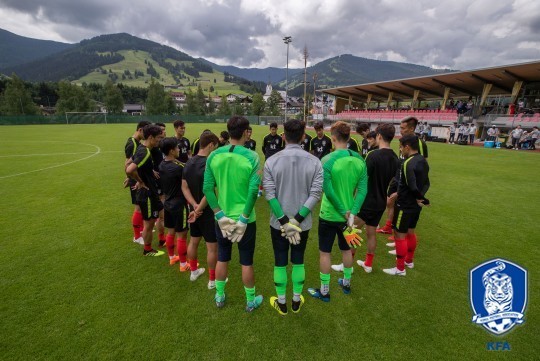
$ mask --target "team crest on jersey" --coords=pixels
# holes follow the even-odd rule
[[[517,324],[522,324],[528,296],[527,270],[516,264],[506,260],[497,258],[483,263],[477,266],[470,271],[470,300],[474,315],[472,321],[477,324],[482,326],[488,331],[497,335],[501,335],[509,331]]]
[[[322,142],[322,146],[326,146],[326,142],[324,139]]]
[[[277,144],[279,144],[279,139],[276,139],[275,142]]]

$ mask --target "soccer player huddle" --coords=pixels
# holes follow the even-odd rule
[[[257,219],[254,207],[262,186],[271,211],[269,228],[274,254],[274,279],[276,295],[270,298],[270,304],[281,315],[287,315],[287,267],[290,259],[292,291],[291,311],[298,314],[305,301],[302,294],[305,280],[304,255],[313,221],[312,210],[321,200],[318,227],[320,286],[306,289],[310,295],[325,302],[330,302],[330,273],[332,268],[343,273],[337,283],[344,294],[350,295],[355,250],[362,243],[360,227],[367,226],[367,258],[356,262],[368,273],[372,272],[376,243],[376,232],[394,232],[396,266],[383,271],[389,274],[405,276],[405,266],[412,268],[416,241],[415,230],[422,207],[430,205],[425,195],[429,187],[426,145],[413,134],[418,121],[414,118],[406,118],[401,122],[400,159],[389,146],[396,132],[392,124],[379,125],[374,133],[362,126],[360,132],[364,137],[371,136],[370,151],[363,158],[351,142],[351,127],[340,120],[330,127],[330,136],[324,134],[323,124],[316,124],[316,136],[306,142],[305,123],[299,120],[287,120],[282,136],[277,134],[277,124],[271,124],[262,146],[266,161],[261,165],[251,134],[251,128],[246,117],[232,116],[227,123],[228,143],[224,144],[210,130],[205,130],[196,141],[199,150],[192,155],[185,135],[185,124],[181,121],[174,122],[175,137],[166,138],[164,124],[138,123],[136,133],[126,142],[125,185],[129,186],[135,208],[132,219],[135,242],[144,244],[144,256],[160,256],[165,253],[152,247],[153,231],[156,224],[161,247],[166,245],[171,266],[180,262],[180,272],[191,271],[190,280],[195,282],[206,270],[199,267],[197,251],[200,240],[204,238],[207,246],[208,288],[216,291],[214,299],[218,308],[225,307],[228,270],[234,244],[237,244],[246,300],[246,311],[251,312],[260,307],[264,297],[256,293],[253,265]],[[342,265],[331,265],[331,252],[336,238],[342,257]],[[382,229],[376,229],[387,205],[390,219]],[[156,160],[156,152],[161,152],[162,160]],[[187,247],[188,229],[191,236]]]

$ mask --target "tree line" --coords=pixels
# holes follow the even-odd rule
[[[207,98],[200,84],[195,92],[190,89],[185,93],[186,98],[184,107],[180,108],[161,84],[153,79],[147,88],[128,86],[121,84],[115,84],[109,79],[105,84],[91,83],[83,83],[81,87],[67,81],[31,83],[24,81],[14,74],[9,78],[0,78],[0,115],[31,115],[43,113],[45,109],[48,113],[54,109],[57,114],[63,114],[67,112],[97,112],[102,105],[108,113],[121,114],[125,103],[145,104],[145,114],[152,115],[177,114],[208,115],[214,114],[224,116],[233,114],[242,115],[280,115],[280,108],[281,96],[274,90],[268,100],[264,101],[262,94],[258,92],[253,95],[251,102],[247,102],[237,99],[232,103],[228,102],[226,96],[222,96],[219,104],[215,104],[211,95]]]

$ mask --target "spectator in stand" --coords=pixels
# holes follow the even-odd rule
[[[455,107],[455,103],[453,99],[454,98],[451,98],[449,104],[448,108],[449,110],[453,110]]]
[[[453,123],[449,128],[450,135],[449,140],[449,144],[454,144],[455,138],[456,129],[457,123]]]
[[[530,147],[531,138],[530,133],[529,133],[526,131],[524,131],[522,135],[518,144],[518,148],[521,149],[529,149]]]
[[[471,115],[472,110],[474,106],[473,99],[472,101],[472,96],[470,96],[466,105],[466,110],[467,114]]]
[[[538,126],[535,126],[530,134],[531,136],[531,149],[533,150],[537,149],[535,147],[535,145],[537,141],[540,136],[540,132]]]
[[[522,130],[520,125],[516,125],[518,126],[511,132],[512,143],[512,147],[514,150],[518,150],[518,144],[521,137],[523,133],[523,130]]]
[[[423,138],[421,138],[425,141],[427,141],[429,139],[427,138],[431,136],[431,127],[426,121],[424,125],[423,134]]]
[[[418,122],[417,127],[416,125],[415,131],[414,131],[417,137],[420,138],[421,138],[421,137],[423,130],[423,124],[420,122]]]
[[[473,145],[474,142],[477,129],[476,125],[473,123],[472,122],[469,128],[468,127],[469,144],[472,145]]]
[[[463,114],[465,111],[464,102],[461,100],[459,100],[456,106],[457,110],[458,115],[459,114]]]

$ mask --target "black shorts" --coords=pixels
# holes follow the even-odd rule
[[[407,233],[409,229],[415,229],[419,219],[421,209],[417,210],[403,210],[396,207],[395,210],[392,225],[393,229],[400,233]]]
[[[153,194],[149,194],[146,200],[141,200],[140,196],[137,196],[137,204],[140,206],[143,219],[147,221],[153,219],[159,218],[159,212],[163,209],[163,205],[161,201],[157,195]]]
[[[318,235],[319,237],[319,248],[320,252],[331,253],[331,252],[336,235],[338,239],[338,246],[341,251],[351,250],[345,239],[343,235],[343,227],[347,224],[344,222],[332,222],[321,219],[319,221]]]
[[[179,209],[170,211],[172,210],[165,209],[164,214],[164,226],[170,229],[174,228],[176,232],[182,232],[188,230],[188,222],[187,222],[189,211],[186,205],[182,205]]]
[[[361,209],[359,213],[358,212],[358,217],[364,221],[366,225],[376,227],[379,225],[379,221],[380,221],[384,213],[384,210],[378,211]]]
[[[190,232],[192,237],[203,237],[206,243],[217,243],[216,232],[216,226],[213,213],[211,212],[204,212],[195,222],[190,225]]]
[[[301,239],[299,245],[292,245],[285,237],[281,236],[281,231],[270,227],[272,243],[274,252],[275,260],[275,266],[280,267],[288,266],[288,260],[289,246],[291,250],[290,258],[291,264],[304,264],[304,255],[309,234],[309,230],[301,232],[300,235]]]
[[[256,234],[256,221],[248,224],[244,235],[242,239],[238,244],[240,264],[244,266],[251,266],[253,263],[253,257],[255,248]],[[228,262],[231,260],[232,252],[232,242],[227,238],[223,237],[220,229],[216,221],[215,230],[218,246],[218,262]]]

